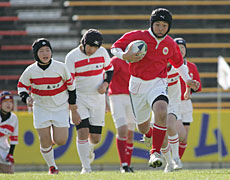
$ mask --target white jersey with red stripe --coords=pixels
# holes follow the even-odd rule
[[[68,93],[67,89],[71,91],[75,89],[75,83],[73,83],[73,79],[70,73],[65,64],[52,59],[50,66],[44,70],[40,68],[37,64],[37,62],[27,67],[21,76],[18,83],[18,93],[25,92],[29,93],[30,88],[31,90],[31,95],[34,100],[34,106],[39,106],[48,110],[53,111],[57,111],[62,110],[68,108]]]
[[[170,67],[166,70],[168,71],[167,73],[168,79],[167,77],[168,85],[168,95],[169,99],[168,112],[169,113],[175,114],[177,117],[177,119],[180,119],[181,115],[180,109],[181,103],[181,91],[180,80],[180,76],[179,74],[173,66],[172,65],[170,69]]]
[[[2,119],[0,115],[0,150],[5,151],[8,153],[10,148],[10,144],[18,144],[18,120],[17,116],[13,113],[11,111],[11,113],[10,117],[6,120],[2,122]],[[10,143],[9,141],[10,139]]]
[[[98,48],[96,52],[92,55],[88,56],[81,51],[79,46],[68,53],[66,57],[65,62],[73,77],[75,77],[76,85],[76,92],[82,94],[87,94],[91,95],[95,94],[99,94],[97,90],[100,84],[101,85],[104,79],[103,74],[104,72],[113,70],[113,67],[110,60],[110,57],[106,49],[103,47]]]

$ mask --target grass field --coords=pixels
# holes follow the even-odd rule
[[[134,173],[122,174],[118,171],[96,171],[89,174],[80,175],[80,172],[66,171],[61,172],[57,175],[48,175],[47,172],[16,172],[15,174],[11,175],[4,175],[0,174],[0,180],[79,180],[134,180],[188,180],[229,180],[230,178],[230,169],[210,169],[208,170],[184,170],[168,173],[164,173],[161,171],[156,170],[150,171],[152,170],[141,171],[139,170]]]

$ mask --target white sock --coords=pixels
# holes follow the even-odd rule
[[[94,147],[95,145],[91,143],[89,139],[88,139],[90,152],[91,151],[95,150],[94,149]]]
[[[177,133],[176,135],[172,136],[168,136],[168,141],[169,141],[172,152],[172,158],[174,159],[179,158],[179,138]]]
[[[77,149],[80,160],[82,164],[82,167],[86,169],[90,169],[91,168],[90,164],[89,155],[90,146],[88,140],[89,139],[83,140],[79,140],[77,137],[76,141]]]
[[[55,163],[54,156],[54,151],[52,147],[53,146],[49,146],[51,147],[45,148],[40,147],[40,150],[42,155],[48,166],[49,167],[54,166],[57,170],[57,167]]]
[[[161,151],[165,159],[168,164],[172,164],[172,159],[170,149],[170,147],[168,143],[167,147],[163,148],[161,148]]]

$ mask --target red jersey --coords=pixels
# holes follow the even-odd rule
[[[128,90],[130,75],[129,70],[129,66],[127,62],[118,58],[114,56],[111,60],[111,62],[114,68],[113,77],[111,82],[110,83],[108,91],[108,95],[119,94],[129,94],[129,90]]]
[[[193,80],[197,80],[200,84],[200,86],[196,92],[202,91],[200,90],[202,89],[201,82],[199,74],[197,67],[194,63],[188,61],[186,62],[188,67],[189,73],[190,76],[192,73],[193,79]],[[184,95],[186,88],[186,84],[181,77],[180,75],[181,89],[181,100],[184,100]],[[191,92],[192,94],[192,91]]]
[[[163,38],[159,40],[154,36],[150,29],[148,30],[138,30],[129,32],[125,34],[112,45],[112,48],[121,48],[124,52],[125,50],[127,45],[131,42],[135,40],[142,40],[146,42],[147,46],[147,52],[143,59],[136,63],[130,63],[129,66],[129,70],[131,74],[132,75],[136,77],[140,78],[143,80],[151,80],[157,78],[157,77],[162,78],[166,78],[167,76],[167,65],[168,61],[176,68],[180,67],[183,63],[183,59],[182,57],[178,46],[171,37],[167,35]]]

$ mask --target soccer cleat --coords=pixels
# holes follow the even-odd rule
[[[91,169],[92,168],[82,168],[80,175],[81,174],[87,174],[92,172]]]
[[[143,137],[140,141],[144,143],[147,147],[152,147],[152,138],[153,137],[149,138],[144,135],[143,136]]]
[[[175,158],[177,159],[173,159],[174,166],[174,170],[181,170],[183,167],[182,163],[180,159],[181,158]]]
[[[148,163],[150,167],[156,168],[157,167],[161,167],[163,163],[163,160],[161,156],[158,152],[153,152],[155,153],[151,154],[150,158]]]
[[[164,172],[166,173],[174,171],[174,164],[169,164],[167,163],[165,167]]]
[[[59,172],[60,171],[53,166],[52,165],[49,169],[49,174],[58,174]]]
[[[128,166],[123,166],[120,168],[120,172],[123,173],[131,173],[132,171],[130,167]]]
[[[129,167],[130,172],[133,173],[134,173],[134,171],[132,167]]]

